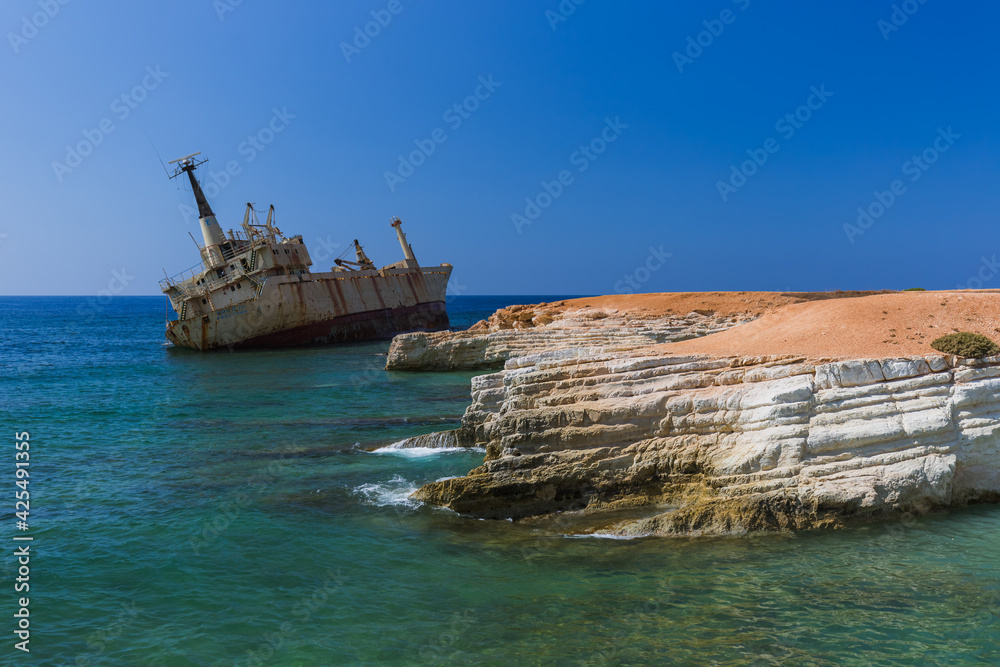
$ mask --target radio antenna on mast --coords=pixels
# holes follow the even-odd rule
[[[143,130],[144,134],[149,142],[162,166],[165,172],[169,177],[170,175],[163,161],[150,138],[148,134],[145,130]]]

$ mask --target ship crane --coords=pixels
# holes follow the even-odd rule
[[[405,258],[401,264],[407,268],[419,268],[419,265],[413,253],[412,248],[406,239],[401,227],[402,221],[398,216],[392,219],[391,225],[395,230]]]
[[[334,260],[336,265],[342,267],[357,267],[358,270],[375,270],[377,266],[368,258],[358,240],[354,238],[353,243],[356,253],[357,261],[338,259]]]

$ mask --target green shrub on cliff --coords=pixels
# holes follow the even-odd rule
[[[940,337],[931,343],[931,347],[940,352],[967,358],[977,358],[997,355],[1000,351],[1000,347],[986,336],[970,332],[959,332]]]

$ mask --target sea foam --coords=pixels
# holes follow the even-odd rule
[[[395,475],[389,481],[363,484],[355,488],[354,492],[364,503],[380,506],[394,506],[417,507],[420,503],[408,497],[418,489],[417,485],[399,475]]]

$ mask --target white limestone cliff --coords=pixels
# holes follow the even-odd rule
[[[472,379],[472,400],[454,441],[487,447],[484,464],[463,477],[428,484],[415,497],[471,516],[533,520],[547,516],[572,516],[579,520],[571,531],[621,534],[719,534],[757,530],[821,527],[1000,498],[1000,357],[977,361],[940,356],[839,361],[781,357],[673,356],[661,346],[622,347],[609,343],[602,346],[553,350],[509,358],[503,371]]]

